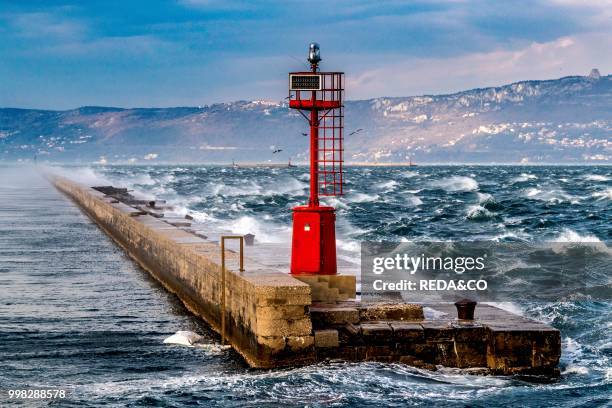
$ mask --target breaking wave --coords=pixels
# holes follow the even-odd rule
[[[479,186],[477,182],[473,178],[464,176],[454,176],[437,181],[431,183],[431,187],[443,189],[448,192],[465,192],[478,190]]]
[[[610,177],[602,175],[596,174],[589,174],[584,177],[584,179],[588,181],[592,181],[603,182],[610,181]]]
[[[520,183],[525,182],[530,180],[534,180],[538,178],[538,177],[532,174],[525,173],[521,173],[518,177],[513,178],[511,181],[513,183]]]

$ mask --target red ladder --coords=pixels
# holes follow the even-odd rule
[[[343,194],[343,130],[344,122],[343,107],[326,111],[320,111],[319,116],[319,195],[324,196],[339,196]]]

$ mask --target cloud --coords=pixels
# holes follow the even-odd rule
[[[381,1],[352,0],[297,2],[270,1],[262,2],[207,0],[180,0],[164,3],[148,2],[146,8],[136,13],[130,2],[82,2],[62,0],[67,6],[57,6],[55,2],[0,2],[0,52],[3,61],[0,65],[0,76],[13,79],[0,84],[0,106],[70,108],[87,104],[121,106],[166,106],[197,105],[242,99],[283,99],[286,95],[286,72],[304,68],[306,44],[314,39],[322,44],[323,69],[347,71],[347,98],[368,98],[385,95],[405,95],[448,92],[533,78],[548,78],[587,72],[596,66],[605,74],[611,70],[610,55],[612,0],[589,2],[574,0],[518,0],[511,2],[477,0]]]
[[[15,36],[27,39],[43,39],[47,41],[54,41],[69,40],[82,37],[87,31],[86,25],[81,21],[76,20],[57,15],[50,12],[26,12],[24,13],[7,13],[0,16],[12,29]]]
[[[144,160],[153,160],[157,159],[159,155],[156,153],[150,153],[143,156]]]
[[[612,54],[606,51],[612,49],[612,37],[605,34],[589,34],[559,38],[545,43],[533,42],[525,47],[514,50],[501,49],[483,53],[475,53],[448,58],[402,58],[398,56],[390,58],[378,67],[372,68],[347,77],[347,89],[348,97],[354,99],[366,99],[374,95],[397,96],[445,93],[478,87],[500,85],[527,79],[547,79],[576,74],[587,75],[591,68],[599,68],[605,76],[612,67]]]
[[[127,55],[148,55],[158,53],[176,45],[160,39],[150,33],[120,35],[109,33],[101,33],[91,26],[91,22],[84,18],[67,16],[64,7],[50,11],[38,12],[0,13],[0,22],[4,21],[7,25],[15,43],[24,42],[27,46],[17,47],[15,52],[22,56],[77,56],[99,57],[122,54]]]
[[[212,146],[204,144],[199,147],[200,150],[237,150],[238,148],[239,147],[229,146]]]

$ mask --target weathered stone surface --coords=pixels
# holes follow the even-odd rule
[[[386,344],[392,342],[393,338],[393,332],[389,324],[385,322],[369,322],[365,323],[361,323],[361,333],[364,340],[366,344],[381,345]]]
[[[271,354],[276,354],[282,352],[285,348],[286,345],[284,337],[272,336],[257,336],[257,342],[261,345],[270,349]]]
[[[310,308],[310,313],[314,327],[320,327],[330,325],[343,325],[349,323],[359,323],[359,312],[356,308],[346,307],[338,307],[333,305],[319,304],[313,304]]]
[[[304,349],[307,349],[314,346],[314,336],[310,335],[311,336],[290,336],[286,338],[287,345],[290,349],[290,350],[294,352],[298,352]]]
[[[321,281],[328,282],[330,288],[338,288],[340,295],[346,295],[347,299],[354,299],[356,296],[356,276],[352,275],[343,275],[340,274],[336,275],[330,275],[320,276],[319,279]]]
[[[450,322],[446,321],[425,321],[421,323],[424,330],[424,334],[425,340],[430,341],[451,341],[454,337],[454,332]]]
[[[400,321],[398,322],[392,321],[390,325],[393,331],[393,336],[396,342],[422,342],[424,339],[424,331],[423,327],[419,324],[415,323],[408,323]]]
[[[490,328],[490,339],[487,346],[487,361],[488,367],[497,373],[510,374],[523,371],[531,370],[535,372],[539,370],[547,370],[557,366],[560,358],[560,345],[561,341],[559,330],[542,328],[527,329],[518,327],[498,328]]]
[[[306,317],[303,318],[294,320],[276,319],[269,320],[257,319],[256,332],[263,336],[302,336],[311,334],[312,330],[312,321]]]
[[[356,277],[353,275],[297,275],[295,278],[309,285],[312,291],[312,298],[313,302],[333,303],[333,302],[355,298],[356,294]]]
[[[276,320],[299,319],[303,318],[306,314],[306,306],[302,305],[278,305],[276,306],[260,306],[256,308],[256,318],[259,320]]]
[[[338,330],[328,329],[326,330],[315,330],[314,335],[315,347],[320,348],[339,347]]]
[[[423,319],[423,313],[422,306],[417,304],[397,303],[386,304],[382,303],[380,304],[368,305],[360,307],[360,318],[362,321],[367,320],[418,320]]]
[[[399,358],[399,362],[402,364],[410,365],[414,365],[414,362],[417,360],[416,357],[409,355],[404,355]]]
[[[486,355],[489,336],[489,331],[483,326],[477,323],[457,323],[453,324],[455,335],[454,333],[455,344],[454,348],[456,355],[456,366],[460,368],[477,367],[487,367],[487,362]]]

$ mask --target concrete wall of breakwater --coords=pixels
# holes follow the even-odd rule
[[[192,312],[202,317],[217,332],[221,332],[222,286],[221,256],[218,245],[208,242],[148,215],[139,214],[134,208],[118,202],[93,189],[59,177],[54,177],[52,181],[58,189],[75,201],[88,215],[134,259],[169,290],[177,295]],[[226,337],[252,367],[267,367],[308,363],[314,361],[314,339],[308,307],[311,303],[311,291],[310,286],[286,274],[258,268],[255,262],[248,261],[251,272],[242,273],[227,269],[225,290],[226,298],[225,316],[226,324]],[[236,264],[238,255],[228,251],[226,257],[228,264]]]

